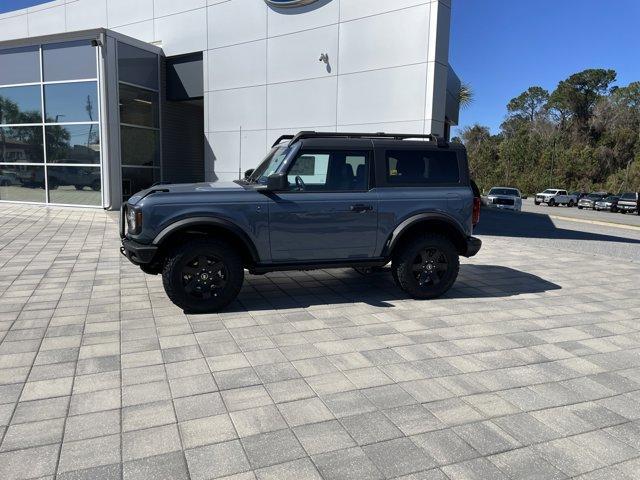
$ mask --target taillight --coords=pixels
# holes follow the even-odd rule
[[[479,197],[474,197],[473,204],[473,209],[472,222],[474,227],[479,223],[480,219],[481,202],[481,198]]]

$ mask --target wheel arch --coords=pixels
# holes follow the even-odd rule
[[[197,238],[204,236],[209,236],[223,239],[239,249],[244,263],[248,266],[259,262],[259,256],[257,250],[253,242],[246,233],[239,227],[226,219],[207,217],[196,217],[178,221],[171,224],[164,228],[155,238],[152,243],[159,246],[163,256],[176,246],[184,243],[185,239],[190,237]]]
[[[462,228],[457,221],[444,214],[436,213],[425,213],[413,216],[405,220],[397,226],[387,240],[384,252],[384,256],[388,257],[392,256],[395,250],[405,242],[416,235],[425,232],[438,233],[442,233],[450,238],[460,255],[464,255],[467,247],[467,236]]]

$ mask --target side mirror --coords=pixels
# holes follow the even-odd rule
[[[267,179],[267,190],[272,192],[285,191],[289,189],[289,184],[286,173],[274,173],[270,175]]]
[[[244,172],[244,179],[247,180],[250,178],[253,173],[254,173],[255,169],[249,169]]]

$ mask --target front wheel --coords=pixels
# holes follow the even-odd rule
[[[436,234],[426,234],[416,238],[408,243],[394,258],[392,262],[392,270],[396,281],[399,287],[412,297],[418,299],[429,299],[439,297],[450,289],[456,280],[459,270],[459,255],[454,245],[447,237]]]
[[[550,199],[547,204],[548,204],[549,207],[553,207],[557,204],[555,204],[555,200],[554,199]]]
[[[244,280],[244,271],[242,259],[236,250],[224,242],[208,239],[190,241],[175,250],[166,263],[162,273],[164,289],[171,301],[188,313],[206,313],[219,311],[230,303],[237,297]]]

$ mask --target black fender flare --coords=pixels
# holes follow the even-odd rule
[[[162,229],[158,235],[154,239],[152,244],[160,246],[164,240],[172,234],[180,230],[186,229],[190,227],[207,226],[219,227],[227,230],[239,238],[250,253],[251,257],[254,262],[259,262],[259,256],[256,247],[245,231],[229,220],[215,217],[194,217],[181,220],[174,222]]]
[[[454,229],[459,236],[459,240],[463,243],[468,236],[463,228],[457,220],[447,214],[436,212],[426,212],[424,213],[416,214],[409,217],[402,221],[393,231],[390,235],[385,244],[383,255],[388,258],[399,240],[403,234],[417,224],[425,221],[432,220],[442,221]]]

